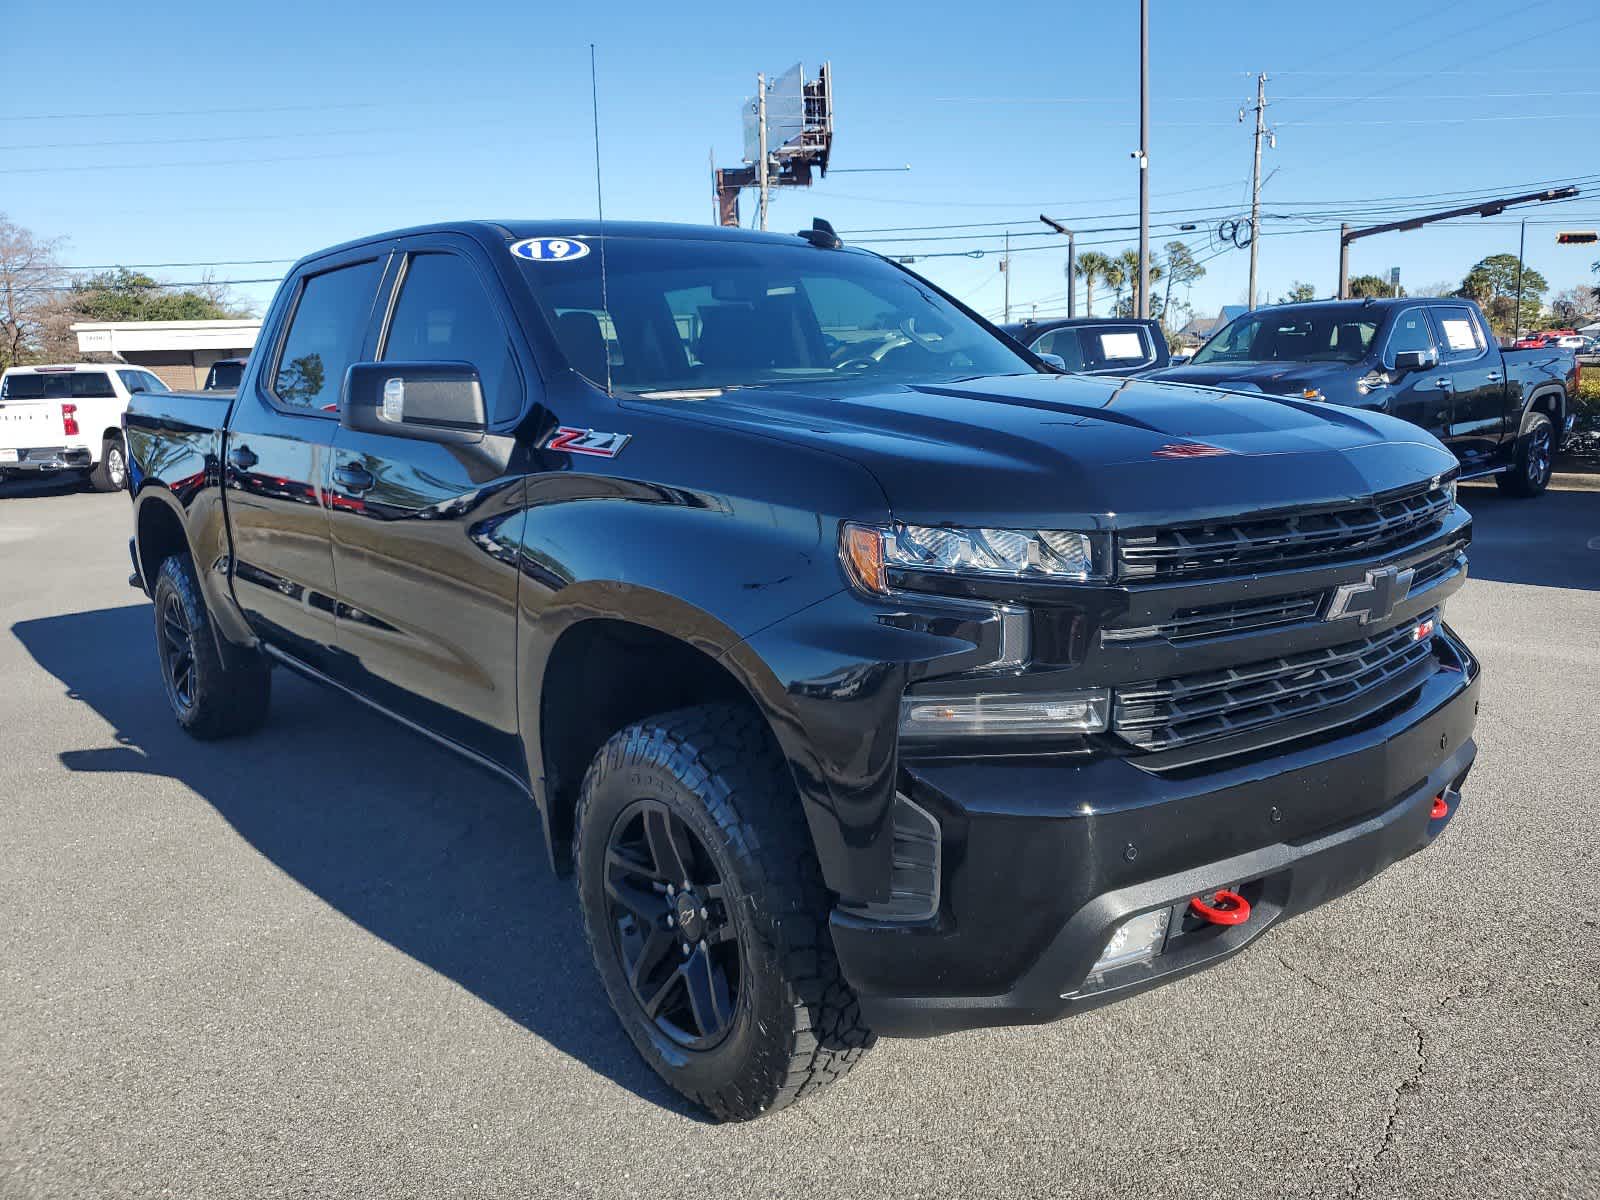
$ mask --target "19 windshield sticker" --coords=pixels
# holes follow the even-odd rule
[[[590,254],[590,248],[586,243],[574,239],[553,237],[535,237],[521,240],[511,245],[510,251],[514,256],[531,261],[542,262],[560,262],[580,259]]]

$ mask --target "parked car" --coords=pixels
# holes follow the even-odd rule
[[[1124,376],[1165,367],[1171,362],[1167,343],[1158,321],[1112,318],[1060,318],[1000,325],[1006,333],[1037,354],[1053,356],[1060,359],[1066,370],[1079,373]]]
[[[1317,302],[1267,307],[1241,316],[1219,331],[1185,366],[1154,373],[1153,378],[1209,386],[1244,387],[1272,394],[1384,412],[1408,420],[1440,439],[1459,458],[1464,478],[1492,476],[1503,490],[1522,497],[1540,494],[1550,482],[1553,460],[1574,419],[1580,370],[1571,351],[1548,346],[1499,349],[1478,306],[1470,300],[1421,297]]]
[[[1586,343],[1584,338],[1572,332],[1571,334],[1561,334],[1549,340],[1549,344],[1578,353],[1584,350]]]
[[[84,476],[97,491],[116,491],[127,485],[127,467],[120,420],[131,395],[140,392],[166,392],[168,386],[152,373],[141,368],[82,364],[59,364],[8,368],[0,378],[0,477],[71,472]]]
[[[203,390],[208,391],[231,391],[237,389],[247,360],[243,357],[218,359],[209,367]]]
[[[160,677],[179,725],[207,740],[257,729],[268,717],[272,666],[287,667],[437,740],[511,785],[539,816],[556,871],[573,871],[588,943],[612,1006],[640,1054],[673,1086],[720,1118],[755,1118],[842,1077],[881,1035],[912,1037],[1070,1016],[1210,965],[1432,842],[1454,817],[1473,758],[1480,667],[1441,612],[1465,578],[1471,516],[1455,503],[1455,460],[1439,442],[1396,418],[1255,395],[1093,379],[1057,373],[927,281],[818,227],[799,237],[694,227],[577,222],[454,223],[373,236],[298,262],[273,301],[237,394],[141,394],[126,414],[133,480],[133,581],[153,598]]]

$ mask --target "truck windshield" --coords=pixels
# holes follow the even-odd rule
[[[1365,357],[1377,333],[1382,315],[1350,305],[1327,306],[1258,311],[1235,319],[1207,343],[1191,360],[1191,365],[1214,363],[1290,361],[1295,362],[1359,362]]]
[[[591,381],[604,386],[608,369],[613,387],[641,394],[837,381],[932,383],[982,375],[1032,373],[1038,368],[919,279],[869,254],[816,248],[797,239],[793,246],[750,242],[614,236],[606,239],[604,300],[599,241],[584,258],[522,263],[534,294],[570,363]]]

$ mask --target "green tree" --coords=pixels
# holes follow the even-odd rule
[[[1285,301],[1291,303],[1307,302],[1315,299],[1315,289],[1310,283],[1295,281],[1285,296]]]
[[[1356,298],[1379,297],[1390,297],[1394,290],[1387,280],[1379,276],[1367,274],[1351,277],[1347,284],[1347,295]]]
[[[1115,284],[1117,291],[1117,311],[1119,315],[1132,315],[1138,311],[1139,305],[1140,277],[1140,265],[1138,251],[1134,248],[1128,248],[1119,254],[1114,263],[1120,268],[1120,278],[1129,290],[1129,302],[1125,310],[1122,303],[1121,286]],[[1152,261],[1149,269],[1150,281],[1152,285],[1161,278],[1162,270],[1160,263]]]
[[[1179,239],[1164,244],[1165,260],[1163,271],[1166,282],[1165,296],[1161,308],[1161,314],[1164,320],[1173,312],[1171,298],[1172,288],[1175,283],[1186,287],[1205,275],[1205,268],[1195,258],[1189,247]]]
[[[1521,273],[1522,312],[1517,311],[1518,274],[1519,260],[1514,254],[1496,254],[1482,259],[1467,273],[1458,294],[1476,300],[1484,309],[1496,335],[1509,336],[1519,328],[1530,328],[1537,325],[1542,308],[1542,297],[1550,285],[1540,272],[1524,267]]]
[[[203,291],[173,289],[142,273],[121,268],[76,279],[65,301],[81,321],[141,321],[225,319],[243,314],[216,287]]]
[[[1106,278],[1107,273],[1112,264],[1110,259],[1104,254],[1094,251],[1088,251],[1076,257],[1076,275],[1084,282],[1087,315],[1093,317],[1094,288],[1096,283]],[[1069,287],[1073,285],[1070,279]]]

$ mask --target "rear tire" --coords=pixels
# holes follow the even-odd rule
[[[1496,483],[1502,492],[1518,498],[1532,498],[1544,492],[1548,486],[1553,472],[1554,439],[1553,426],[1549,416],[1534,411],[1525,417],[1511,467],[1495,477]]]
[[[161,562],[152,592],[157,647],[165,690],[177,721],[190,735],[205,741],[251,732],[265,721],[270,704],[271,676],[268,660],[253,651],[241,651],[242,663],[231,667],[223,662],[193,566],[186,556],[174,555]]]
[[[754,712],[729,705],[706,705],[673,712],[627,728],[607,741],[587,772],[577,804],[574,856],[585,933],[612,1005],[638,1052],[668,1084],[721,1120],[746,1120],[783,1107],[848,1073],[876,1041],[838,967],[828,923],[830,903],[792,780],[767,728]]]
[[[122,438],[118,436],[103,441],[100,459],[88,475],[89,484],[96,492],[113,492],[125,490],[127,483],[127,466],[125,445]]]

